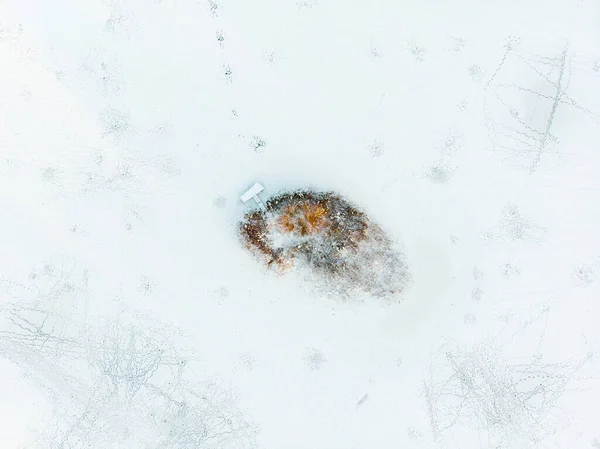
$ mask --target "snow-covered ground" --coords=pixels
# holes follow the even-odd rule
[[[600,448],[599,283],[600,251],[600,3],[591,0],[356,2],[333,0],[3,0],[0,11],[0,448],[140,448],[380,449],[405,448]],[[319,295],[294,274],[271,274],[242,247],[235,232],[247,208],[238,196],[256,180],[267,186],[262,198],[284,189],[303,187],[337,191],[366,211],[403,249],[412,280],[398,304],[372,300],[342,302]]]

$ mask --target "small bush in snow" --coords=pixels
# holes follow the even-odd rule
[[[268,267],[284,272],[296,267],[304,268],[303,272],[325,292],[336,296],[349,297],[361,291],[374,296],[385,297],[396,295],[402,291],[409,278],[403,255],[395,248],[390,238],[386,236],[382,229],[366,215],[336,193],[305,190],[277,194],[266,202],[266,211],[252,210],[245,215],[239,226],[239,231],[244,245],[265,262]]]

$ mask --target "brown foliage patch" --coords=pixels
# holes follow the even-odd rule
[[[325,205],[312,203],[308,199],[301,203],[286,206],[278,218],[277,223],[280,229],[284,232],[292,233],[303,236],[316,234],[324,231],[329,222],[328,216],[329,212]]]
[[[294,265],[295,261],[301,261],[315,271],[327,276],[331,276],[339,281],[360,282],[361,273],[370,279],[370,283],[382,283],[379,279],[384,276],[363,265],[373,259],[380,259],[373,263],[373,267],[384,265],[396,264],[400,268],[405,268],[399,257],[391,249],[391,243],[376,224],[369,219],[366,214],[335,193],[299,190],[279,194],[266,201],[267,212],[251,211],[244,216],[239,229],[243,243],[250,250],[265,260],[266,264],[284,270]],[[394,286],[390,291],[398,290]]]

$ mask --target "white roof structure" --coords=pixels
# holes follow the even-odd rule
[[[248,202],[250,199],[254,199],[255,203],[262,209],[260,210],[266,211],[266,207],[257,195],[264,190],[264,186],[256,181],[249,189],[240,196],[241,201],[244,203]]]

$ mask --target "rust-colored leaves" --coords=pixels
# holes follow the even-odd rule
[[[240,234],[245,246],[264,260],[269,267],[273,266],[283,271],[299,263],[318,274],[343,294],[356,287],[378,295],[399,292],[407,278],[406,268],[399,254],[391,248],[391,242],[383,233],[379,227],[364,214],[340,196],[332,192],[298,191],[278,194],[267,201],[267,212],[257,211],[248,212],[240,224]]]
[[[325,204],[315,204],[309,200],[305,200],[300,203],[286,206],[278,218],[277,223],[282,232],[292,233],[303,236],[310,235],[314,235],[318,233],[323,232],[328,224],[328,217],[329,211]]]

